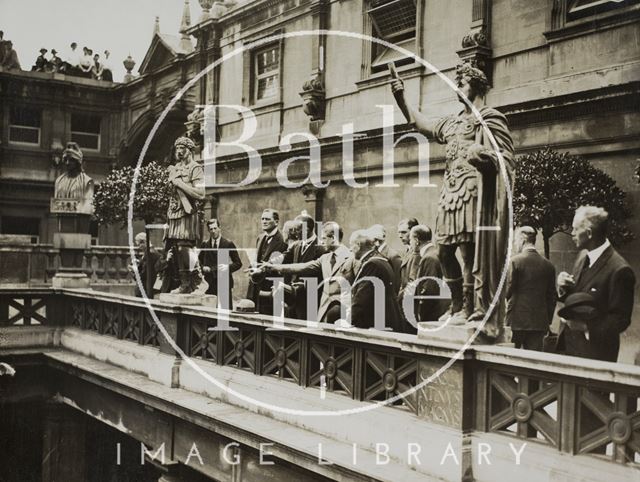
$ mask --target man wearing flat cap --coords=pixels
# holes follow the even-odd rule
[[[54,198],[71,199],[80,201],[79,210],[88,214],[93,212],[92,204],[93,200],[94,183],[92,179],[84,173],[83,164],[83,154],[77,143],[73,142],[68,142],[62,156],[62,161],[66,171],[56,179],[54,187]]]
[[[558,293],[561,301],[566,303],[569,313],[564,312],[570,319],[574,315],[576,299],[571,294],[587,294],[593,298],[595,311],[590,318],[580,323],[566,322],[562,324],[557,345],[568,355],[584,357],[613,362],[617,361],[620,344],[620,336],[630,324],[634,300],[635,275],[630,266],[611,245],[606,236],[608,219],[608,214],[603,208],[591,206],[582,206],[577,209],[573,221],[572,236],[577,247],[582,250],[574,266],[572,274],[561,272],[558,277]]]

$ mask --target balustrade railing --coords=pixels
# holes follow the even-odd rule
[[[59,250],[50,245],[44,244],[36,244],[32,245],[0,245],[0,255],[3,259],[2,264],[3,269],[0,278],[0,283],[21,284],[33,286],[50,284],[52,279],[60,265]],[[85,252],[83,262],[83,269],[90,278],[92,283],[133,283],[133,277],[127,268],[130,263],[130,252],[128,246],[93,246]]]
[[[271,377],[312,389],[321,389],[365,402],[380,402],[398,396],[391,407],[414,413],[420,419],[475,433],[494,433],[546,446],[567,454],[592,456],[620,464],[637,465],[640,461],[640,367],[528,351],[498,346],[474,346],[462,351],[457,344],[421,339],[409,335],[363,330],[342,331],[330,326],[320,326],[320,330],[311,330],[298,320],[285,320],[285,329],[275,329],[270,321],[261,315],[233,313],[229,315],[230,331],[214,331],[219,314],[215,309],[203,307],[179,307],[152,301],[155,311],[166,328],[186,355],[210,363],[245,370],[258,376]],[[143,300],[86,290],[0,290],[0,326],[42,324],[66,325],[174,353],[159,332]],[[404,393],[425,380],[453,357],[453,366],[433,382],[409,394]]]

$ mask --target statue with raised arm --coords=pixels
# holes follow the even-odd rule
[[[167,248],[174,253],[181,285],[171,292],[175,294],[204,294],[208,286],[202,275],[195,247],[199,240],[199,225],[198,202],[205,198],[204,175],[203,166],[193,159],[195,146],[192,140],[186,137],[179,137],[174,144],[176,164],[169,167],[168,178],[173,187],[167,214],[168,230],[166,234]]]
[[[512,180],[513,164],[513,144],[505,116],[493,108],[482,105],[489,82],[483,72],[466,62],[457,67],[458,98],[465,108],[457,114],[434,120],[429,119],[424,113],[405,102],[403,81],[396,77],[392,81],[392,91],[403,113],[409,117],[408,121],[415,123],[417,130],[445,146],[446,165],[438,205],[436,236],[444,277],[451,291],[452,302],[449,310],[440,320],[453,316],[454,321],[481,321],[489,309],[496,293],[505,262],[509,229],[508,204],[504,181],[497,153],[489,139],[487,130],[473,112],[471,104],[477,109],[496,142],[502,156],[508,178]],[[485,335],[495,339],[501,335],[500,310],[497,304],[484,328]],[[456,257],[458,248],[463,262],[461,267]]]
[[[83,154],[77,143],[73,142],[68,142],[62,156],[62,161],[65,171],[55,180],[54,189],[54,199],[59,201],[74,202],[74,208],[69,211],[87,214],[93,214],[93,199],[94,183],[92,179],[84,173],[83,162]]]

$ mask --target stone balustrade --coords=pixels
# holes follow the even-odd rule
[[[342,330],[330,325],[307,326],[299,321],[286,319],[278,326],[260,314],[229,313],[228,330],[215,331],[223,315],[213,307],[182,307],[156,301],[150,302],[164,329],[176,344],[169,344],[154,321],[144,300],[85,290],[0,290],[0,333],[8,326],[48,325],[71,330],[72,336],[104,337],[104,344],[124,343],[175,357],[170,386],[188,387],[191,382],[178,355],[182,354],[208,373],[217,369],[229,374],[228,385],[242,377],[254,377],[252,384],[279,384],[282,390],[297,393],[300,388],[312,399],[322,399],[322,392],[357,405],[387,404],[369,419],[383,422],[396,413],[404,426],[389,429],[381,437],[396,437],[405,430],[445,431],[460,434],[462,479],[471,472],[475,480],[496,480],[495,469],[476,458],[481,444],[490,444],[506,458],[509,446],[525,447],[539,455],[527,468],[545,479],[550,473],[563,473],[567,480],[596,480],[601,476],[613,480],[633,475],[640,460],[640,367],[520,350],[499,346],[463,346],[458,343],[420,339],[415,336],[360,329]],[[450,476],[433,466],[432,474],[445,478]],[[193,385],[190,390],[210,393]],[[240,403],[229,396],[227,403]],[[567,464],[567,457],[578,457]]]
[[[48,244],[34,244],[30,245],[18,244],[2,244],[0,248],[0,273],[0,284],[15,284],[32,286],[49,285],[60,264],[59,250]],[[128,246],[102,246],[98,245],[90,248],[84,255],[83,268],[93,284],[130,284],[134,282],[133,277],[127,268],[130,261],[130,251]]]

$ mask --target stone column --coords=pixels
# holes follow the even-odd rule
[[[84,482],[86,478],[86,456],[85,447],[86,421],[81,413],[61,403],[50,402],[45,407],[43,434],[42,467],[42,482]]]
[[[310,207],[307,211],[312,214],[316,222],[322,221],[323,215],[323,202],[325,190],[311,185],[307,185],[302,188],[303,195],[305,196],[305,202],[310,203]]]

